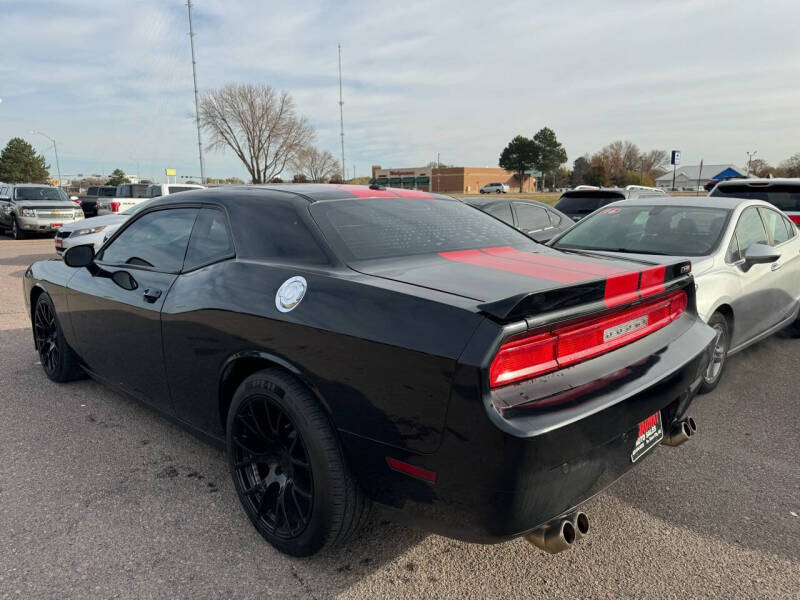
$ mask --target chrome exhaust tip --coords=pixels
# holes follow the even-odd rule
[[[525,536],[525,539],[531,544],[549,553],[553,554],[568,550],[576,540],[576,530],[572,522],[569,518],[561,518],[553,521],[538,528]],[[588,518],[586,522],[588,528]]]
[[[669,432],[665,433],[662,443],[668,446],[678,446],[684,443],[697,432],[697,426],[692,416],[678,421],[674,422],[670,428]]]
[[[583,511],[577,511],[569,517],[575,532],[575,541],[577,541],[588,534],[589,530],[589,522],[588,517]]]

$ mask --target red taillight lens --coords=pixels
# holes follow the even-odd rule
[[[501,346],[490,367],[490,387],[497,387],[539,375],[572,365],[615,349],[639,339],[665,326],[683,314],[687,308],[688,298],[683,290],[667,297],[616,313],[528,337],[512,338]]]
[[[110,202],[110,207],[112,212],[119,212],[120,204],[120,202],[117,202],[114,201]]]
[[[800,225],[800,214],[791,214],[793,215],[788,215],[790,219],[791,220],[796,224]]]

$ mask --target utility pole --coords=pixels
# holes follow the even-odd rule
[[[752,158],[754,156],[757,154],[757,151],[747,152],[748,158],[747,167],[747,171],[746,176],[749,177]]]
[[[195,108],[196,114],[196,121],[198,144],[199,161],[200,163],[201,183],[205,185],[205,172],[202,149],[201,130],[199,116],[199,107],[197,83],[195,51],[193,38],[194,36],[192,22],[192,7],[191,0],[187,0],[187,4],[189,25],[189,33],[191,50]]]
[[[59,189],[62,185],[60,166],[59,158],[58,156],[56,140],[48,135],[42,132],[35,130],[31,131],[32,134],[37,134],[41,135],[45,137],[52,142],[54,150],[57,166],[57,170],[59,182]]]
[[[337,43],[338,51],[339,84],[339,88],[340,124],[341,150],[341,156],[342,178],[346,178],[344,143],[343,114],[342,82],[341,55],[341,45]]]

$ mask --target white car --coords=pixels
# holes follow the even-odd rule
[[[506,184],[498,182],[492,182],[494,183],[489,183],[480,188],[480,194],[493,193],[508,193],[510,190],[509,186]]]
[[[649,197],[623,200],[603,206],[549,243],[562,251],[576,250],[670,265],[682,260],[689,260],[696,284],[697,313],[717,332],[713,357],[705,373],[701,391],[708,392],[719,383],[726,357],[789,325],[795,335],[800,335],[800,235],[795,224],[772,205],[764,201],[730,197]],[[652,283],[654,289],[663,284],[654,277]]]
[[[96,254],[105,241],[109,237],[132,216],[150,204],[153,199],[145,199],[144,201],[130,207],[126,211],[116,214],[107,214],[82,220],[73,224],[66,225],[57,230],[55,241],[55,249],[57,254],[61,255],[70,247],[80,245],[92,244]]]
[[[98,216],[121,213],[137,205],[150,198],[199,189],[206,189],[204,185],[190,184],[122,184],[117,187],[117,196],[98,200],[97,211]]]

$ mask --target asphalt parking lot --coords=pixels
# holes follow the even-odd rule
[[[660,447],[623,480],[587,504],[592,532],[572,550],[552,557],[519,540],[492,546],[469,545],[404,527],[376,517],[367,529],[337,552],[308,559],[291,559],[276,552],[254,531],[238,503],[222,454],[149,410],[89,380],[60,385],[50,382],[39,367],[21,292],[21,278],[29,262],[54,256],[52,239],[16,241],[0,235],[0,598],[90,597],[357,598],[399,597],[406,598],[514,597],[797,598],[800,592],[800,438],[798,361],[800,341],[777,335],[732,358],[718,390],[695,401],[692,412],[701,430],[689,443],[677,448]]]

